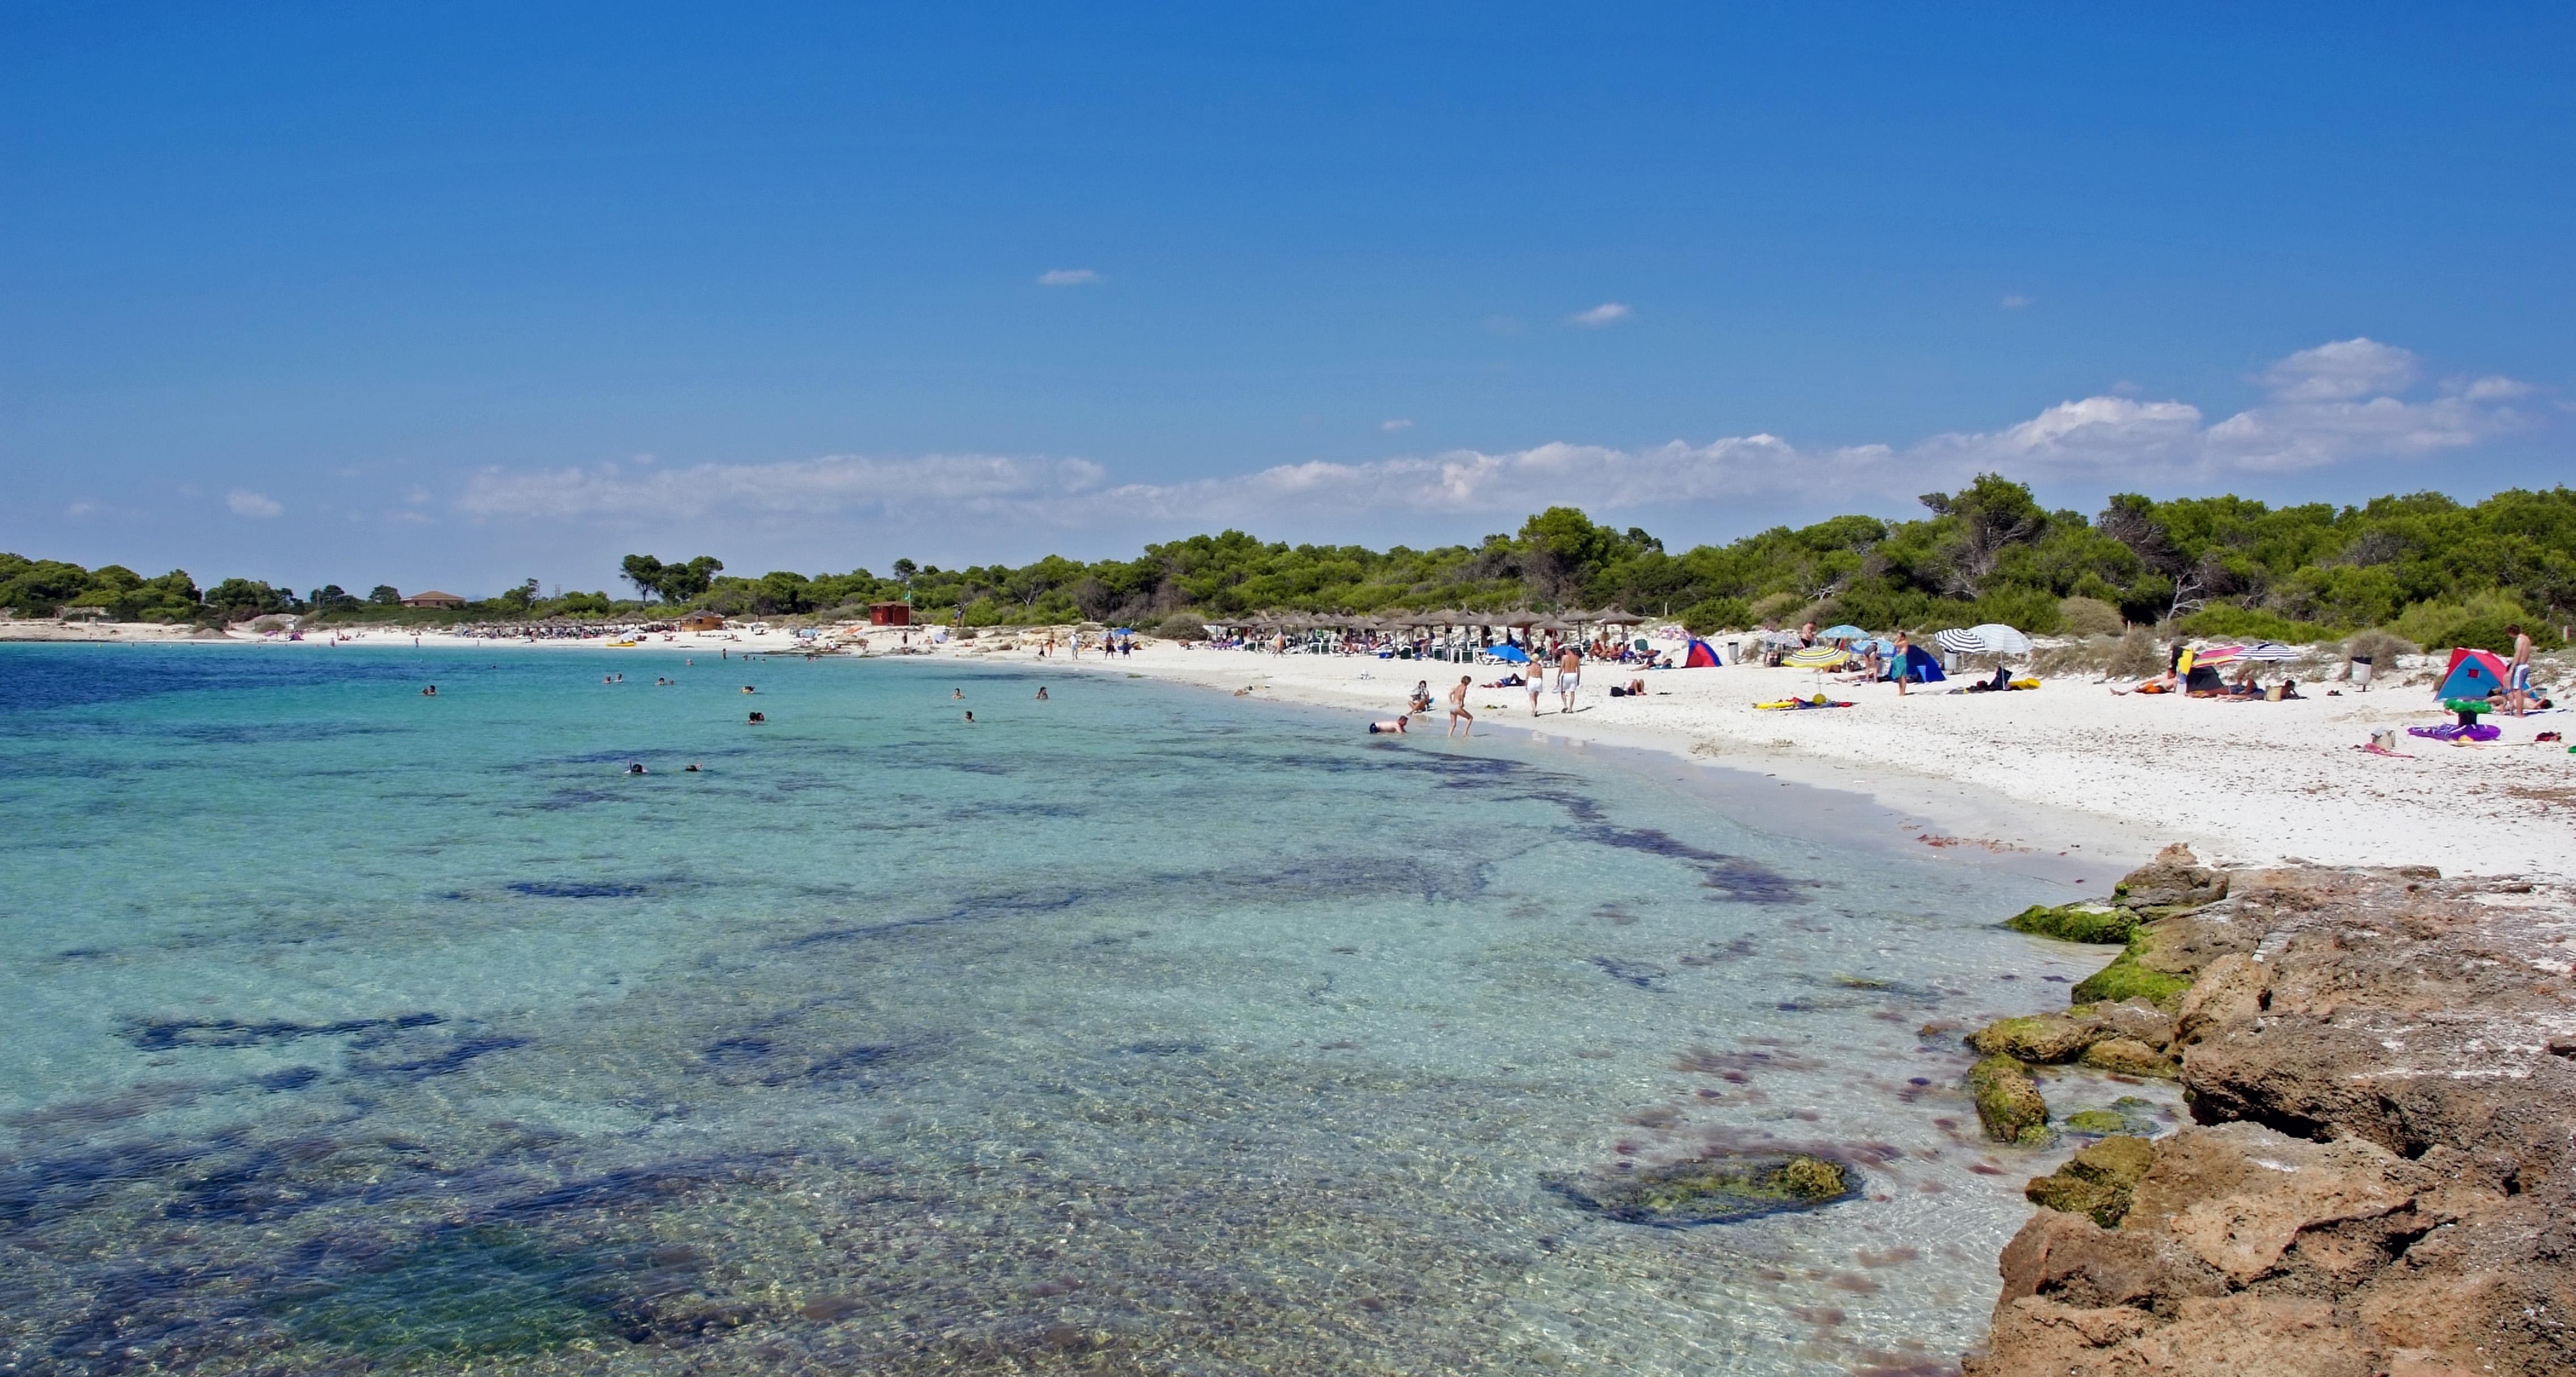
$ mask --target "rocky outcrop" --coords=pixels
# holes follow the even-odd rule
[[[2171,850],[2122,886],[2142,917],[2124,962],[2182,984],[2161,1006],[2170,1015],[2167,1046],[2137,1045],[2175,1058],[2196,1125],[2152,1144],[2108,1137],[2029,1189],[2044,1208],[2008,1245],[1988,1347],[1965,1363],[1975,1377],[2219,1373],[2373,1377],[2576,1373],[2576,891],[2493,881],[2443,880],[2428,870],[2273,869],[2220,875]]]

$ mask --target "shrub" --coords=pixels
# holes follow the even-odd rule
[[[1750,628],[1754,624],[1749,606],[1741,599],[1729,597],[1713,597],[1691,607],[1680,616],[1682,623],[1691,633],[1704,636],[1725,630]]]
[[[2293,644],[2307,644],[2336,641],[2337,635],[2333,629],[2322,625],[2295,621],[2271,612],[2225,604],[2210,606],[2181,619],[2177,626],[2185,633],[2198,636],[2237,639],[2261,639]]]
[[[2059,603],[2064,633],[2078,636],[2119,636],[2126,629],[2126,622],[2119,609],[2107,602],[2089,597],[2067,597]]]
[[[2109,677],[2129,679],[2145,679],[2158,675],[2165,669],[2167,662],[2154,634],[2148,627],[2132,625],[2124,632],[2102,668]]]
[[[2516,599],[2508,594],[2491,591],[2472,596],[2463,603],[2433,602],[2415,604],[2399,616],[2389,629],[2433,651],[2456,647],[2480,648],[2503,653],[2511,652],[2513,639],[2504,629],[2519,622],[2539,649],[2553,649],[2562,644],[2557,628],[2542,623],[2525,613]]]
[[[1205,640],[1208,634],[1204,621],[1196,614],[1185,612],[1174,612],[1165,617],[1157,625],[1155,633],[1167,639],[1180,640]]]
[[[2351,678],[2350,660],[2366,658],[2372,661],[2375,676],[2396,671],[2399,656],[2419,652],[2416,644],[2384,629],[2371,629],[2356,634],[2347,640],[2344,647],[2346,662],[2342,675],[2346,679]]]
[[[1808,600],[1794,593],[1779,592],[1766,595],[1751,604],[1747,615],[1748,624],[1779,622],[1796,614],[1806,606]]]

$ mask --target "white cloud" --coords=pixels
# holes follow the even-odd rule
[[[1625,304],[1614,302],[1606,302],[1568,317],[1568,323],[1581,328],[1596,329],[1616,323],[1631,316],[1633,310]]]
[[[1094,270],[1086,268],[1076,269],[1055,269],[1040,274],[1036,280],[1041,285],[1051,287],[1065,287],[1091,284],[1100,280],[1100,275]]]
[[[2020,310],[2031,304],[2031,298],[2025,295],[2015,294],[2008,294],[2001,298],[2000,307],[2005,310]]]
[[[981,456],[934,456],[893,460],[859,456],[826,456],[821,458],[760,464],[706,464],[630,475],[616,464],[514,473],[495,468],[473,475],[457,505],[467,515],[485,519],[596,517],[636,519],[745,514],[818,515],[871,510],[892,513],[921,508],[971,512],[1074,496],[1097,487],[1104,471],[1086,460]]]
[[[2259,379],[2283,402],[2344,401],[2399,391],[2412,384],[2418,374],[2416,356],[2409,351],[2358,336],[2294,353],[2268,367]]]
[[[2534,390],[2504,377],[2452,383],[2421,400],[2351,390],[2351,378],[2411,378],[2413,356],[2375,344],[2364,350],[2330,345],[2289,357],[2266,371],[2273,397],[2214,422],[2189,402],[2104,394],[2066,401],[1996,430],[1938,434],[1909,444],[1806,449],[1770,433],[1631,449],[1557,442],[1503,452],[1457,450],[1352,463],[1308,462],[1171,484],[1109,484],[1102,466],[1082,459],[951,456],[892,459],[854,456],[635,472],[615,464],[522,473],[491,469],[473,477],[458,506],[482,519],[744,520],[772,524],[880,513],[901,519],[974,518],[1039,527],[1080,528],[1139,523],[1256,526],[1290,516],[1343,517],[1355,510],[1512,515],[1563,502],[1601,511],[1758,498],[1905,499],[1991,469],[2022,480],[2100,479],[2126,486],[2455,451],[2538,424],[2508,403]]]
[[[237,515],[264,519],[278,517],[284,510],[281,504],[262,494],[242,489],[234,489],[227,494],[226,503],[229,509]]]
[[[1378,427],[1382,432],[1395,433],[1411,429],[1415,423],[1410,419],[1404,418],[1396,418],[1382,421]]]
[[[73,518],[79,518],[93,513],[99,510],[98,504],[90,501],[84,500],[71,503],[65,510],[65,516]]]

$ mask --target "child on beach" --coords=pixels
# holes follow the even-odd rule
[[[1450,733],[1472,736],[1473,717],[1466,706],[1465,700],[1472,683],[1472,675],[1461,677],[1458,683],[1449,693],[1449,723]],[[1460,732],[1462,722],[1465,730]]]

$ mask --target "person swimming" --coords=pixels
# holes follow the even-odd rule
[[[425,687],[420,691],[422,696],[437,696],[437,687],[433,684]]]
[[[634,762],[629,764],[625,773],[631,776],[648,774],[646,767],[640,762]]]
[[[1373,721],[1367,726],[1368,734],[1406,734],[1410,714],[1401,714],[1391,721]]]
[[[964,697],[961,687],[952,689],[952,699],[962,701]]]
[[[765,713],[755,711],[748,714],[748,725],[762,725],[766,723]]]
[[[701,772],[701,766],[695,762],[690,762],[684,768],[684,772],[690,772],[692,773]]]
[[[971,725],[976,723],[971,709],[964,712],[964,723]]]
[[[756,691],[754,686],[744,685],[740,691],[746,694],[751,694]]]
[[[1041,701],[1046,701],[1050,698],[1046,686],[1040,686],[1037,690],[1035,696],[1036,700]]]

